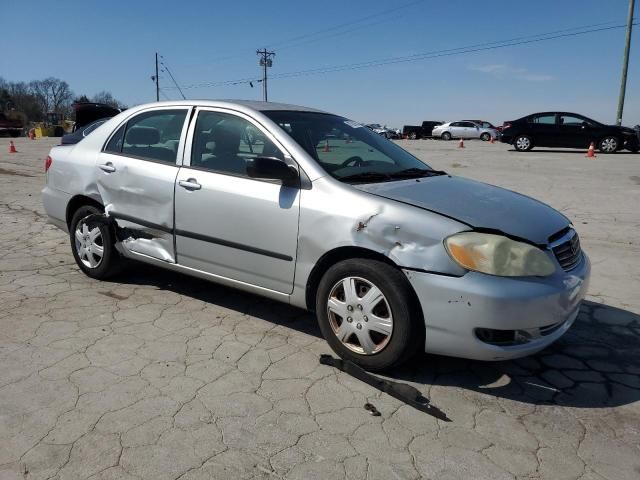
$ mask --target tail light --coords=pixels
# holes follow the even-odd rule
[[[44,163],[45,171],[46,173],[50,167],[52,163],[52,158],[49,156],[47,156],[45,160],[45,165]]]

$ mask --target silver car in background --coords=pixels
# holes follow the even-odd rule
[[[480,139],[488,142],[492,138],[499,138],[500,134],[496,129],[486,128],[476,123],[469,121],[454,121],[435,126],[432,132],[432,136],[438,138],[445,140],[451,140],[452,138],[469,139]]]
[[[514,192],[437,171],[388,140],[347,118],[303,107],[261,102],[186,101],[149,104],[131,108],[106,122],[74,147],[54,147],[46,161],[46,186],[43,191],[43,203],[51,222],[69,233],[71,249],[79,268],[91,278],[102,279],[114,274],[126,258],[206,279],[315,311],[321,331],[336,353],[370,370],[386,369],[407,360],[419,351],[483,360],[507,359],[535,353],[561,337],[573,323],[587,289],[590,264],[568,219],[547,205]]]

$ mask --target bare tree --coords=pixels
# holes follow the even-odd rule
[[[32,81],[29,86],[38,100],[43,112],[54,112],[61,113],[67,111],[73,97],[71,90],[67,82],[53,77],[50,77],[43,80]]]
[[[6,82],[6,88],[9,94],[10,102],[7,108],[22,112],[30,121],[38,121],[43,119],[44,115],[40,103],[28,84],[24,82]]]
[[[107,91],[102,91],[92,96],[92,101],[109,105],[113,107],[123,109],[127,107],[116,99],[115,99],[111,93]]]

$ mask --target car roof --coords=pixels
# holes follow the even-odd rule
[[[148,104],[135,106],[135,109],[152,106],[186,106],[223,107],[241,110],[251,110],[260,112],[269,111],[293,111],[323,113],[329,113],[324,111],[308,107],[283,103],[267,102],[251,100],[222,99],[224,100],[188,99],[189,100],[156,102]]]
[[[536,115],[574,115],[576,116],[588,118],[585,115],[573,112],[557,111],[547,111],[545,112],[538,112],[529,114],[524,116],[523,118],[524,118]]]

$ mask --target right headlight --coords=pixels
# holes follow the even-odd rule
[[[526,276],[549,276],[555,272],[555,265],[542,250],[534,246],[499,235],[474,232],[463,232],[447,237],[444,242],[446,249],[451,258],[463,268],[492,275],[513,277]]]

